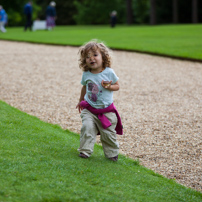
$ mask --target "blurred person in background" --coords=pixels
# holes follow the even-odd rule
[[[25,3],[24,9],[24,13],[26,17],[26,21],[24,29],[24,31],[28,30],[26,29],[29,28],[31,32],[32,24],[32,11],[33,13],[32,5],[32,1],[29,1],[26,5]]]
[[[54,1],[50,2],[50,3],[46,10],[46,22],[47,28],[48,30],[52,30],[55,26],[56,14],[56,8],[55,10],[56,3]]]
[[[112,28],[116,26],[117,18],[117,12],[116,11],[112,11],[110,15],[110,23]]]
[[[7,21],[7,15],[5,11],[1,5],[0,6],[0,28],[1,32],[5,33],[6,32],[5,25]]]

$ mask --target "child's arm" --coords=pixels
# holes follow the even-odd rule
[[[80,106],[80,102],[84,100],[84,97],[86,93],[86,86],[84,86],[81,88],[81,92],[79,102],[76,107],[77,108],[78,108],[80,114],[82,109],[83,110],[84,109]]]
[[[112,81],[110,81],[108,86],[104,86],[103,81],[103,79],[101,83],[103,87],[111,91],[118,91],[119,89],[119,85],[118,80],[116,83],[112,84],[111,85]]]

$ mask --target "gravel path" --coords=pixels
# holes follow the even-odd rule
[[[200,191],[202,191],[202,94],[202,63],[184,61],[129,52],[118,51],[114,51],[114,59],[113,68],[120,79],[120,90],[114,93],[115,104],[121,116],[124,127],[124,135],[118,137],[120,144],[121,152],[135,159],[139,158],[141,164],[169,178],[175,178],[177,182]],[[64,47],[32,44],[4,41],[0,41],[0,99],[17,108],[32,115],[36,116],[47,122],[56,123],[63,127],[78,133],[80,132],[81,122],[78,112],[75,108],[79,98],[81,86],[80,82],[82,71],[78,68],[77,57],[78,48],[74,47]]]

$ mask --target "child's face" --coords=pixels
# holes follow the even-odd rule
[[[102,71],[103,67],[103,62],[101,53],[98,49],[94,51],[90,50],[87,55],[86,59],[86,63],[89,68],[91,69],[91,72],[97,74],[95,73],[100,73]]]

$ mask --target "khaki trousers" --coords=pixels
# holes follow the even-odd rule
[[[100,137],[104,152],[105,156],[108,158],[114,157],[118,155],[119,151],[119,145],[117,141],[117,135],[115,129],[115,128],[117,124],[117,119],[116,114],[111,112],[109,113],[105,113],[105,115],[109,120],[112,124],[111,126],[106,129],[103,129],[101,122],[98,118],[97,115],[92,114],[91,112],[86,109],[83,109],[81,113],[82,125],[80,139],[80,146],[78,150],[80,153],[84,153],[86,155],[90,157],[93,152],[94,146],[98,132],[100,133]]]

